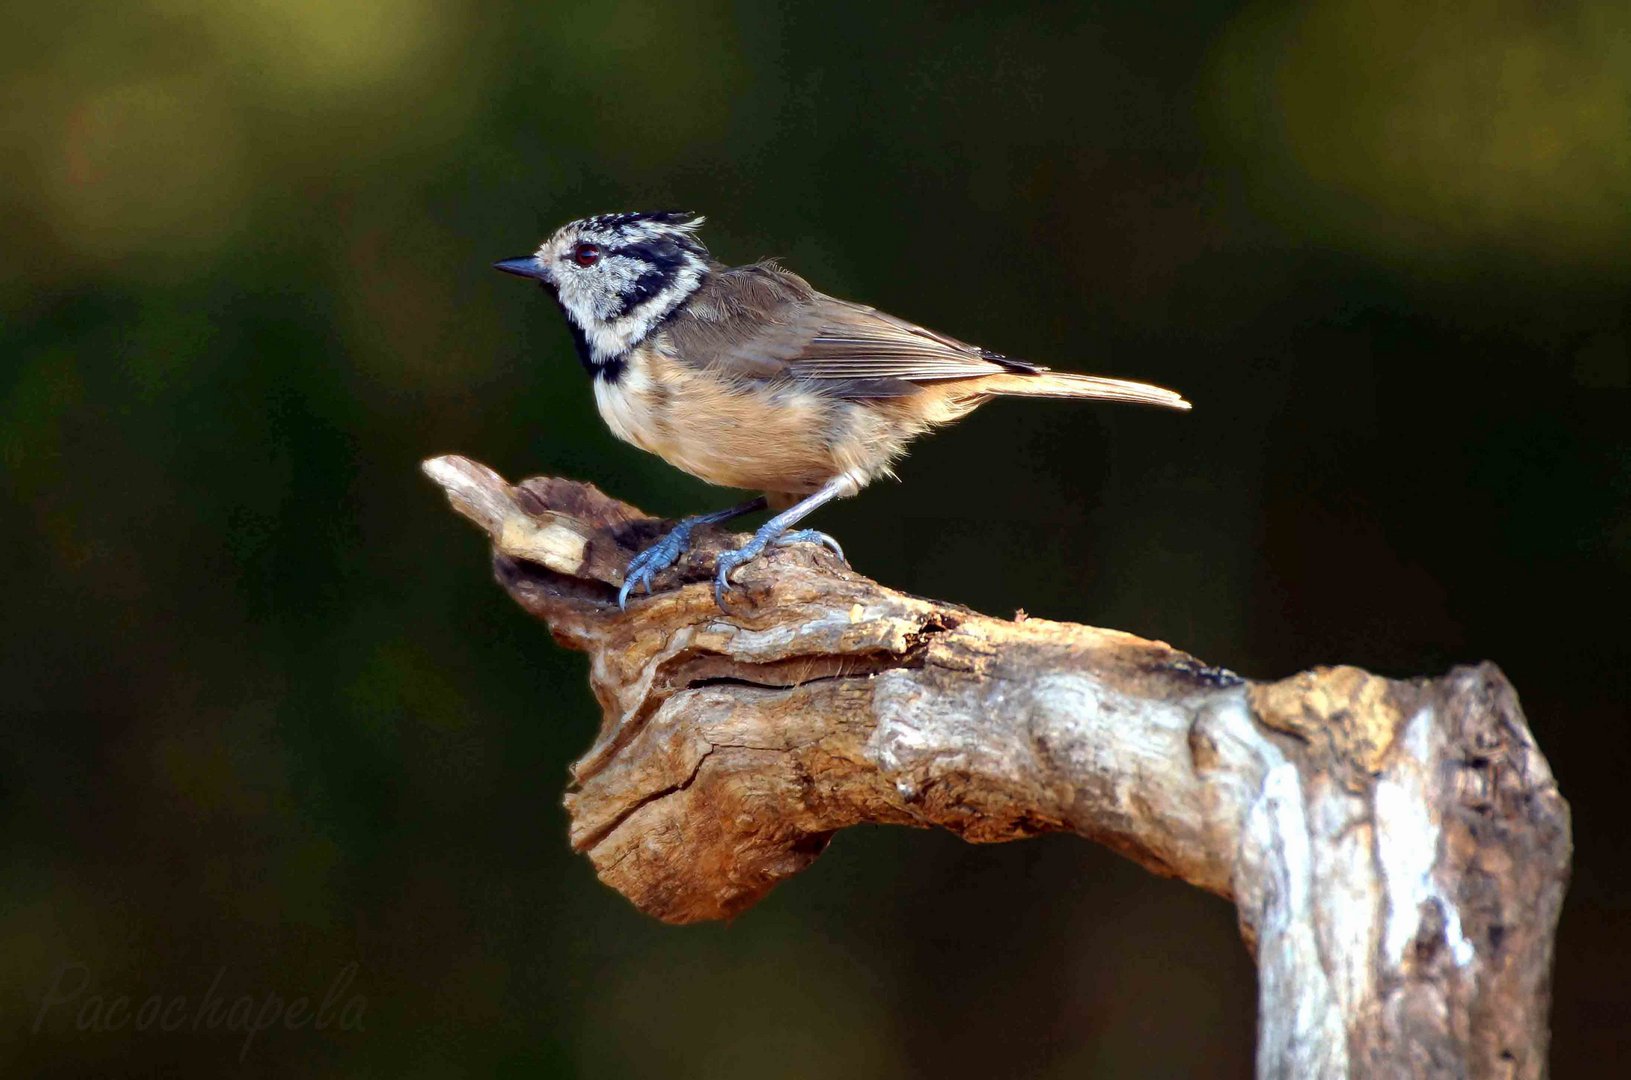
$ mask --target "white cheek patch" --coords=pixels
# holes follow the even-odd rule
[[[642,340],[655,324],[697,290],[704,272],[700,266],[687,265],[678,269],[668,287],[626,313],[612,318],[612,313],[622,309],[624,295],[634,288],[649,266],[641,260],[624,257],[614,257],[605,261],[596,273],[570,274],[560,287],[561,302],[584,332],[596,360],[607,360],[622,354]]]
[[[623,298],[631,292],[651,267],[642,260],[623,255],[605,257],[592,273],[600,280],[600,286],[596,291],[596,315],[603,321],[610,320],[621,312],[624,306]]]
[[[700,217],[679,225],[644,221],[623,222],[614,230],[600,232],[584,227],[595,219],[565,227],[537,250],[536,258],[545,265],[557,268],[552,275],[560,304],[583,333],[593,360],[602,363],[624,354],[643,339],[657,323],[696,291],[707,272],[703,258],[691,255],[673,273],[666,287],[631,309],[626,307],[626,301],[653,266],[645,260],[627,255],[607,255],[593,268],[580,268],[570,262],[566,254],[575,243],[595,243],[604,249],[653,241],[682,232],[693,232],[704,220]]]

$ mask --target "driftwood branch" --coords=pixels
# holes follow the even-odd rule
[[[1512,687],[1492,664],[1458,668],[1441,677],[1394,682],[1350,667],[1322,668],[1277,682],[1255,682],[1130,634],[1042,620],[1004,620],[886,590],[811,545],[780,549],[739,571],[730,615],[717,610],[708,582],[714,555],[740,538],[701,530],[696,551],[621,614],[614,599],[627,559],[659,535],[664,525],[586,485],[542,477],[512,487],[490,469],[450,456],[424,465],[458,510],[492,537],[497,581],[564,644],[585,651],[605,720],[567,795],[573,846],[591,859],[600,877],[652,916],[678,923],[735,915],[815,859],[836,830],[863,822],[942,827],[982,843],[1066,830],[1107,845],[1143,865],[1231,899],[1260,969],[1260,1076],[1543,1076],[1552,944],[1571,854],[1568,809],[1528,729]]]

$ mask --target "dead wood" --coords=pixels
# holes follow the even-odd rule
[[[863,822],[947,828],[976,843],[1066,831],[1103,843],[1157,873],[1180,878],[1233,901],[1260,970],[1259,1076],[1541,1076],[1545,1070],[1552,943],[1571,855],[1568,811],[1506,679],[1492,663],[1458,668],[1441,677],[1393,681],[1350,667],[1321,668],[1272,683],[1247,680],[1165,645],[1121,632],[1033,619],[1005,620],[888,590],[807,544],[777,550],[739,571],[729,615],[716,608],[709,583],[714,555],[741,538],[699,529],[696,550],[621,614],[614,599],[627,559],[659,535],[664,525],[587,485],[541,477],[516,485],[464,458],[440,457],[424,465],[458,510],[492,537],[497,581],[564,644],[590,655],[590,682],[605,714],[597,742],[577,764],[567,797],[573,846],[590,858],[601,878],[655,918],[681,923],[736,915],[816,858],[836,830]]]

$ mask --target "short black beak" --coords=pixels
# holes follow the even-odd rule
[[[514,275],[544,281],[545,275],[538,260],[533,256],[529,255],[500,261],[494,264],[494,268],[503,272]]]

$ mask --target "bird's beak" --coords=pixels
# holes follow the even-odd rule
[[[503,272],[518,276],[542,281],[547,280],[545,272],[540,262],[536,257],[530,255],[500,261],[494,264],[494,268]]]

